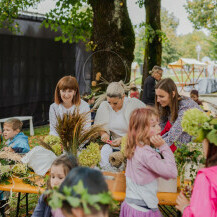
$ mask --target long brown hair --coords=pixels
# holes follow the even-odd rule
[[[209,142],[208,149],[208,151],[206,159],[206,167],[217,166],[217,146],[212,143]]]
[[[144,108],[140,108],[133,111],[130,118],[129,125],[127,140],[127,144],[125,148],[125,154],[128,159],[131,159],[133,156],[137,145],[140,146],[142,146],[141,141],[144,145],[150,143],[149,138],[150,122],[152,117],[154,116],[158,117],[158,115],[155,109],[151,107],[148,107]]]
[[[74,90],[76,93],[72,100],[72,104],[78,106],[76,105],[80,105],[81,98],[80,100],[79,86],[77,81],[75,77],[69,76],[65,76],[59,80],[56,87],[55,91],[54,100],[56,104],[59,104],[63,102],[60,95],[60,90],[64,90],[69,89]]]
[[[161,119],[165,117],[168,117],[171,113],[171,121],[173,122],[177,119],[178,115],[179,100],[181,99],[181,98],[178,93],[178,91],[176,85],[172,79],[170,78],[166,78],[159,81],[156,86],[155,89],[160,89],[168,93],[169,95],[170,101],[170,105],[165,107],[162,107],[158,101],[157,103],[157,94],[155,97],[155,105],[157,110],[159,114]],[[175,96],[173,96],[173,91],[175,94]]]

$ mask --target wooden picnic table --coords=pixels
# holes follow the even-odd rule
[[[21,193],[24,193],[25,195],[23,199],[26,198],[26,216],[28,216],[28,194],[40,194],[44,192],[45,190],[45,188],[38,187],[36,186],[32,186],[29,184],[24,183],[21,178],[12,178],[14,179],[9,181],[12,183],[7,185],[5,184],[0,184],[0,190],[5,191],[9,191],[16,192],[18,193],[17,208],[16,216],[18,217],[19,213],[19,209],[21,198]],[[168,205],[169,206],[175,206],[176,204],[176,199],[179,193],[171,193],[163,192],[159,192],[158,191],[157,196],[159,200],[159,205],[161,208],[162,210],[162,206]],[[122,202],[125,198],[125,192],[112,192],[113,198],[117,201]]]

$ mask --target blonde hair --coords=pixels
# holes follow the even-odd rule
[[[19,119],[15,118],[13,118],[6,120],[4,123],[4,125],[8,125],[11,126],[14,131],[18,129],[21,131],[22,129],[23,124]]]
[[[122,98],[125,94],[125,92],[123,86],[118,82],[112,82],[112,84],[111,82],[107,88],[106,93],[106,95],[109,97],[117,97]]]
[[[127,137],[127,144],[125,148],[125,156],[129,159],[131,159],[133,156],[137,145],[138,146],[142,146],[141,141],[144,145],[150,143],[149,139],[150,122],[152,117],[154,116],[158,117],[158,113],[157,112],[154,108],[147,106],[146,108],[142,108],[136,109],[132,112],[129,123],[129,127]]]

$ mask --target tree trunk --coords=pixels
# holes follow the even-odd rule
[[[146,24],[150,26],[154,31],[155,34],[153,39],[152,40],[153,34],[149,35],[146,35],[146,39],[145,52],[143,69],[142,88],[143,89],[144,80],[148,77],[149,73],[150,70],[156,65],[161,66],[162,52],[162,45],[160,33],[156,30],[161,30],[161,20],[160,16],[161,6],[161,0],[144,0],[145,7],[146,11]]]
[[[122,80],[128,83],[130,79],[131,65],[134,58],[135,36],[134,32],[129,15],[127,9],[126,0],[119,1],[115,0],[89,0],[90,5],[92,6],[94,15],[93,20],[93,26],[92,39],[93,43],[97,45],[93,55],[93,79],[91,80],[95,80],[95,76],[97,72],[101,72],[103,77],[110,82],[113,81],[118,81]]]

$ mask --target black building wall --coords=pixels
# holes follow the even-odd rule
[[[90,75],[91,67],[90,60],[85,67],[85,71],[83,65],[89,54],[85,49],[84,45],[80,44],[64,44],[61,42],[55,42],[54,37],[58,35],[58,33],[54,33],[49,30],[40,27],[41,21],[33,17],[27,17],[23,16],[19,21],[21,29],[21,33],[13,36],[9,31],[2,29],[0,31],[0,118],[3,118],[17,116],[33,116],[33,121],[34,125],[39,125],[48,123],[49,106],[53,102],[55,86],[60,78],[66,75],[76,76],[82,93],[90,90]]]

